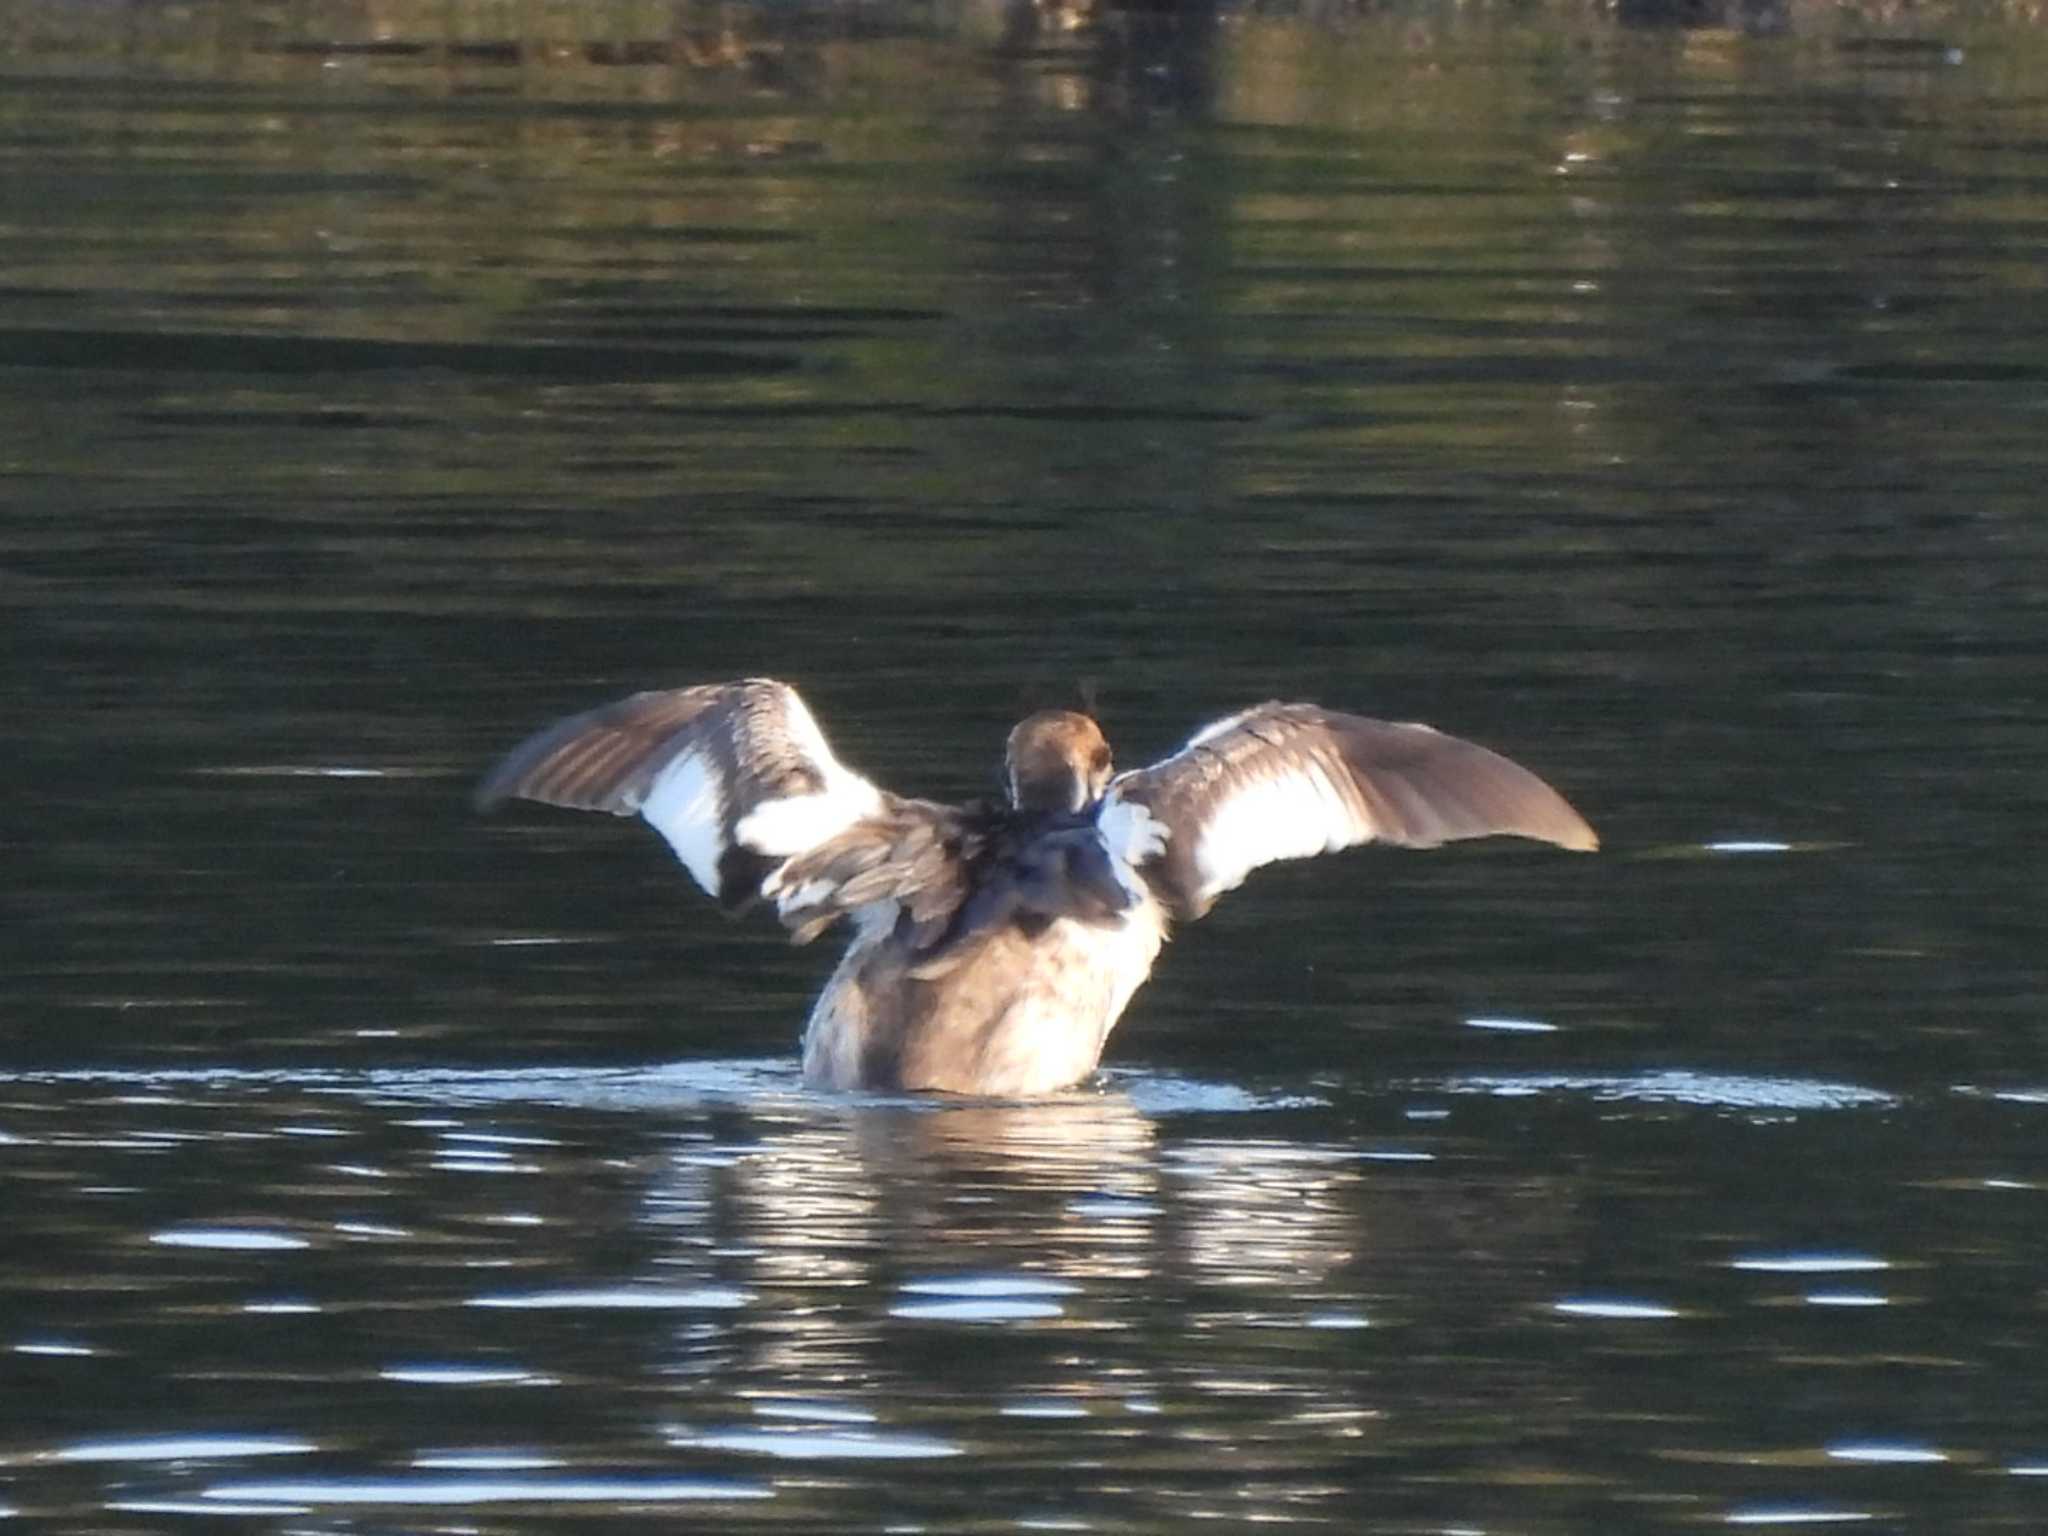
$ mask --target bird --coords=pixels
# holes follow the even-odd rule
[[[1501,833],[1591,852],[1599,841],[1588,821],[1538,775],[1484,746],[1422,726],[1272,700],[1207,723],[1160,762],[1119,773],[1099,722],[1073,709],[1035,711],[1007,733],[1000,795],[955,804],[900,796],[840,761],[798,691],[780,680],[748,679],[636,693],[552,723],[513,748],[476,786],[474,805],[486,812],[513,798],[645,820],[668,844],[696,884],[732,916],[769,904],[797,944],[845,920],[853,936],[810,1012],[801,1047],[803,1080],[815,1089],[905,1091],[1029,1099],[1072,1087],[1096,1071],[1108,1034],[1150,972],[1172,926],[1198,919],[1260,866],[1375,842],[1417,848]]]

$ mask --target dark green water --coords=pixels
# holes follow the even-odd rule
[[[2041,1339],[2048,962],[2036,833],[2048,808],[2048,42],[1987,8],[1884,18],[1800,7],[1740,30],[1640,30],[1576,11],[1108,15],[1073,29],[987,8],[0,3],[0,575],[11,774],[0,1094],[0,1508],[43,1530],[1226,1529],[1261,1521],[1403,1534],[1841,1524],[1888,1531],[2034,1531],[2048,1523],[2048,1362]],[[1267,870],[1170,949],[1087,1091],[1030,1107],[828,1100],[795,1082],[794,1035],[831,955],[719,920],[642,828],[526,810],[476,821],[466,791],[493,755],[550,717],[635,688],[761,672],[801,685],[847,759],[906,793],[977,793],[1015,716],[1090,690],[1127,763],[1168,751],[1200,720],[1272,695],[1433,722],[1512,752],[1570,793],[1607,839],[1591,860],[1500,844]]]

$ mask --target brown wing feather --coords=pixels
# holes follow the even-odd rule
[[[1198,917],[1257,866],[1373,841],[1427,849],[1452,840],[1499,834],[1522,836],[1585,852],[1599,846],[1595,832],[1559,794],[1531,771],[1485,748],[1424,726],[1342,714],[1305,704],[1268,703],[1207,727],[1173,757],[1117,779],[1111,797],[1143,806],[1167,831],[1166,847],[1143,871],[1176,916]]]
[[[912,947],[922,947],[942,933],[968,895],[968,872],[975,839],[967,808],[889,796],[881,811],[780,866],[763,885],[763,894],[776,900],[780,916],[797,943],[806,943],[843,916],[884,903],[894,903],[913,923]]]
[[[793,748],[780,722],[788,707],[786,686],[763,678],[643,693],[559,721],[530,737],[501,760],[474,792],[475,807],[487,811],[514,797],[570,808],[628,815],[637,813],[656,777],[676,759],[693,751],[706,751],[730,780],[736,805],[818,790],[823,780],[815,764]]]

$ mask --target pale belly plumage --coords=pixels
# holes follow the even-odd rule
[[[1033,936],[1016,929],[991,934],[954,968],[928,978],[911,975],[912,956],[893,938],[862,933],[841,961],[812,1010],[804,1042],[803,1065],[807,1082],[826,1088],[894,1088],[1010,1096],[1040,1095],[1074,1084],[1094,1069],[1112,1027],[1148,974],[1166,935],[1164,913],[1148,898],[1114,922],[1091,924],[1063,917]]]

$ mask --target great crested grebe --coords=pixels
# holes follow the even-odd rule
[[[769,899],[798,944],[849,917],[855,937],[812,1008],[803,1043],[803,1076],[816,1087],[927,1090],[1001,1096],[1040,1095],[1075,1083],[1095,1069],[1109,1031],[1150,971],[1172,920],[1195,920],[1258,866],[1374,842],[1424,848],[1459,839],[1506,833],[1587,852],[1599,845],[1590,825],[1537,775],[1484,748],[1425,726],[1336,713],[1310,704],[1267,702],[1207,725],[1165,760],[1114,776],[1108,742],[1090,716],[1058,709],[1031,714],[1008,734],[1003,799],[954,805],[896,796],[840,763],[796,690],[771,679],[752,679],[638,694],[547,727],[512,751],[477,788],[476,805],[485,811],[512,797],[645,819],[666,840],[698,885],[732,913]]]

